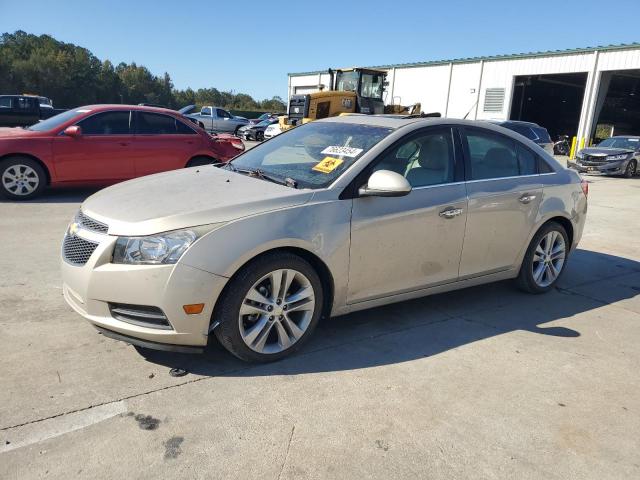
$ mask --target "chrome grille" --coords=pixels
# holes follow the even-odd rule
[[[107,233],[108,229],[108,225],[101,222],[95,220],[87,216],[80,210],[76,216],[76,222],[82,227],[86,229],[101,233]]]
[[[593,156],[585,155],[582,161],[582,164],[585,165],[591,166],[602,165],[608,162],[605,156]]]
[[[77,236],[66,234],[63,241],[62,253],[64,260],[73,265],[81,266],[86,264],[89,259],[99,244],[97,243],[89,241]]]

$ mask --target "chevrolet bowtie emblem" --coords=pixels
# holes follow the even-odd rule
[[[78,223],[74,222],[69,225],[69,234],[70,236],[74,236],[77,232],[79,230],[79,226]]]

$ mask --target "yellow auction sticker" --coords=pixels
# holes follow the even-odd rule
[[[327,156],[321,161],[312,168],[312,170],[321,172],[326,173],[330,173],[341,164],[343,163],[343,160]]]

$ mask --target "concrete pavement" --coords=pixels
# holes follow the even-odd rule
[[[507,281],[370,310],[324,322],[300,354],[275,364],[248,367],[214,344],[202,357],[142,351],[101,336],[63,303],[57,255],[64,229],[88,191],[52,192],[41,200],[27,203],[0,203],[0,241],[6,253],[0,257],[0,347],[3,370],[0,381],[0,478],[311,478],[552,479],[559,478],[627,479],[640,477],[640,230],[639,214],[640,179],[591,178],[589,215],[581,247],[571,258],[559,288],[544,296],[525,295]],[[171,367],[185,368],[189,373],[179,378],[168,375]]]

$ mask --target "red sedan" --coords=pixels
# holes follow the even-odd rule
[[[40,194],[46,186],[108,185],[140,176],[181,168],[220,162],[226,162],[244,150],[241,140],[230,135],[211,136],[179,113],[168,109],[123,105],[93,105],[70,110],[27,128],[0,128],[0,193],[11,199],[30,199]]]

